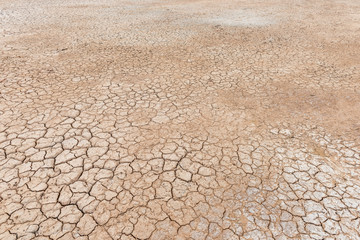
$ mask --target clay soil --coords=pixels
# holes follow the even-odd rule
[[[23,239],[104,240],[111,239],[208,239],[360,239],[360,1],[350,0],[221,0],[0,0],[0,240]]]

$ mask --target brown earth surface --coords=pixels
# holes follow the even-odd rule
[[[326,0],[222,0],[127,0],[0,0],[0,239],[64,239],[155,239],[360,239],[360,1]]]

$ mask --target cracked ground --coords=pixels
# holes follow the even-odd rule
[[[0,0],[0,240],[23,239],[103,240],[112,239],[196,239],[360,239],[360,2],[336,0],[255,0],[194,1],[184,0],[30,0]]]

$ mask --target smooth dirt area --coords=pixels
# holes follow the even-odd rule
[[[156,240],[209,239],[360,239],[360,1],[350,0],[80,0],[0,0],[0,240],[23,239],[101,240],[114,239],[151,239]]]

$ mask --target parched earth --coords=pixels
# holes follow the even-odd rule
[[[0,239],[64,239],[98,240],[117,239],[208,239],[360,239],[360,2],[355,0],[127,0],[0,0]]]

